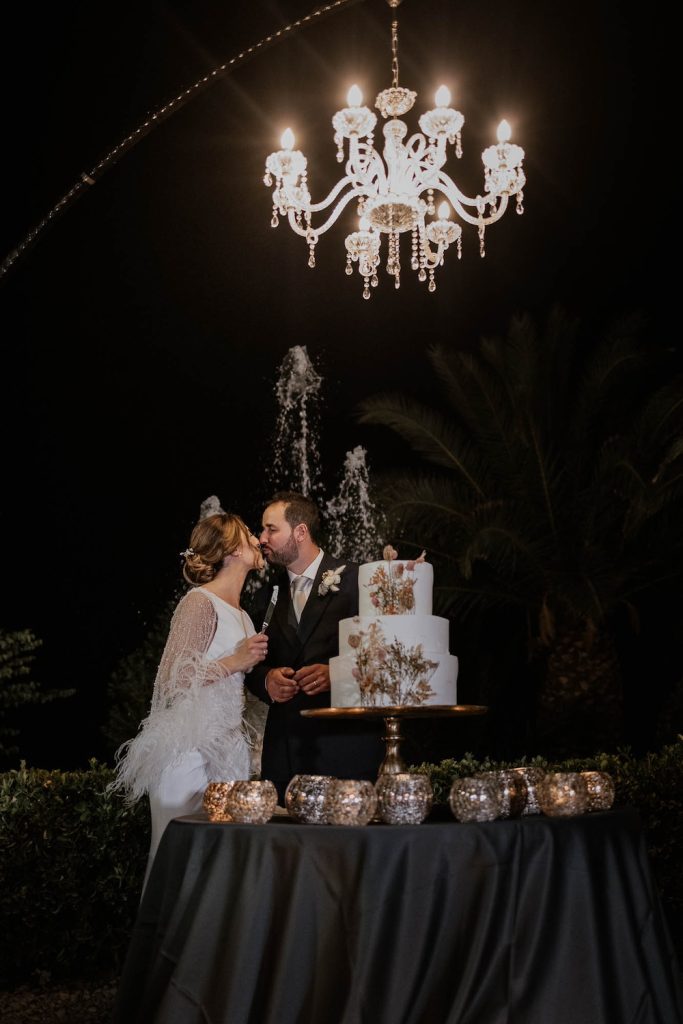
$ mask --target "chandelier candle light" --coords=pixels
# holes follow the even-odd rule
[[[498,127],[498,144],[487,147],[482,154],[485,171],[485,195],[468,198],[443,169],[447,159],[447,143],[455,146],[456,157],[460,158],[463,114],[449,106],[451,98],[448,88],[442,85],[435,94],[435,106],[418,119],[422,131],[407,138],[407,123],[397,118],[411,110],[418,94],[399,85],[398,50],[398,21],[392,21],[392,86],[379,93],[374,103],[385,120],[383,158],[374,147],[373,134],[378,117],[364,105],[360,88],[354,84],[347,94],[347,105],[332,117],[338,162],[343,163],[348,139],[345,174],[321,203],[312,203],[307,183],[307,160],[301,151],[294,149],[294,134],[288,127],[281,136],[281,149],[267,156],[264,183],[270,188],[274,181],[272,226],[277,228],[280,216],[286,216],[292,229],[308,241],[310,267],[315,267],[315,249],[320,235],[330,228],[350,201],[357,200],[358,228],[346,237],[346,274],[352,274],[355,262],[364,281],[363,297],[368,300],[378,280],[382,234],[388,235],[387,272],[394,277],[395,289],[400,287],[400,234],[411,232],[411,267],[432,293],[435,289],[434,273],[450,244],[457,243],[457,256],[461,259],[462,227],[451,218],[451,207],[464,222],[477,226],[481,257],[485,256],[485,227],[503,217],[510,195],[516,195],[518,213],[523,213],[524,149],[510,143],[511,129],[504,119]],[[332,207],[326,221],[314,228],[312,215]],[[436,209],[434,193],[440,193],[444,199]],[[387,0],[390,7],[396,8],[401,0]]]

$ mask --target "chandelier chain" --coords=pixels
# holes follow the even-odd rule
[[[397,88],[399,84],[399,71],[398,48],[398,20],[394,19],[392,22],[392,87]]]

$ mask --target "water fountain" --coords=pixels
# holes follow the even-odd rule
[[[326,545],[332,555],[355,561],[364,561],[377,556],[382,544],[378,526],[379,513],[370,496],[369,477],[365,450],[360,445],[346,453],[342,480],[337,494],[325,503],[320,460],[320,395],[323,379],[310,359],[306,347],[297,345],[289,349],[279,368],[275,388],[278,410],[269,480],[273,490],[288,489],[296,490],[318,502],[325,509],[328,529]]]
[[[381,515],[370,495],[369,471],[366,459],[366,450],[361,446],[357,446],[346,453],[343,476],[337,495],[328,501],[326,506],[328,534],[327,543],[330,554],[336,558],[342,557],[360,563],[378,558],[383,545],[380,529]]]
[[[273,490],[288,489],[297,491],[316,500],[322,499],[321,469],[319,453],[320,391],[323,379],[316,370],[308,355],[306,347],[298,345],[289,349],[280,365],[275,390],[278,408],[271,465],[268,475]]]
[[[346,453],[341,482],[336,495],[325,501],[320,454],[321,393],[323,378],[314,365],[305,346],[296,345],[289,349],[279,366],[274,389],[277,405],[277,413],[272,442],[268,450],[273,453],[264,476],[268,483],[268,493],[263,495],[263,502],[277,490],[295,490],[313,499],[325,513],[327,532],[325,546],[335,558],[343,557],[350,561],[367,561],[378,557],[382,547],[380,531],[381,514],[371,498],[369,476],[365,449],[359,446]],[[268,567],[262,575],[250,574],[243,593],[247,607],[252,607],[257,591],[271,583]],[[212,497],[202,505],[202,512],[214,506],[218,499]]]

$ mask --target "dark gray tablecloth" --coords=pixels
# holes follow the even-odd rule
[[[403,827],[373,825],[363,828],[297,825],[282,819],[265,826],[213,825],[200,817],[176,819],[165,832],[139,913],[124,970],[114,1018],[117,1024],[676,1024],[682,1019],[677,967],[650,874],[637,814],[623,810],[565,820],[530,817],[515,821],[465,825],[450,821]]]

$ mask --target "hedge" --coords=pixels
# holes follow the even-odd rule
[[[26,981],[111,976],[117,972],[125,955],[138,905],[149,842],[148,809],[145,800],[129,808],[120,795],[105,792],[113,774],[110,768],[93,760],[87,770],[64,772],[25,768],[0,774],[0,827],[1,985],[7,987]],[[618,804],[635,806],[642,816],[654,874],[676,939],[681,940],[675,925],[683,908],[683,743],[639,759],[626,752],[555,764],[539,759],[513,762],[537,764],[549,770],[605,769],[615,778]],[[514,764],[478,760],[467,754],[462,760],[420,765],[417,769],[431,776],[437,801],[446,802],[452,778]]]
[[[124,957],[138,905],[149,844],[149,813],[144,800],[130,808],[118,794],[107,794],[106,787],[112,778],[112,769],[91,760],[88,770],[64,772],[22,768],[0,775],[0,899],[2,926],[0,940],[0,984],[7,986],[26,980],[48,981],[52,978],[88,978],[117,971]]]

